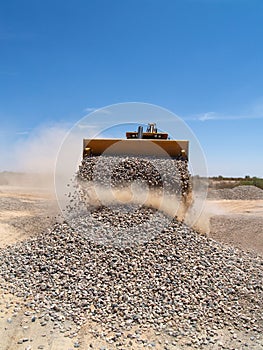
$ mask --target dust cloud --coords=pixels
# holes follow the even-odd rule
[[[19,142],[16,146],[15,153],[15,157],[19,171],[29,173],[52,174],[54,173],[57,155],[60,148],[63,140],[67,132],[66,128],[60,125],[55,125],[53,126],[40,128],[31,133],[28,138]]]
[[[134,183],[124,188],[107,188],[96,185],[94,186],[89,183],[84,183],[82,180],[80,183],[81,192],[84,194],[82,198],[88,205],[97,206],[103,205],[108,206],[118,204],[129,204],[144,205],[148,207],[154,208],[163,212],[167,214],[172,217],[180,215],[182,216],[182,204],[178,198],[178,197],[174,195],[160,194],[160,191],[149,190],[148,186],[141,187]]]
[[[203,234],[210,233],[210,220],[213,216],[218,215],[222,215],[226,214],[226,212],[224,208],[217,203],[212,202],[207,200],[204,204],[204,205],[200,214],[196,219],[195,221],[191,220],[191,217],[192,213],[190,209],[187,213],[184,221],[187,225],[190,221],[190,226],[194,228],[197,231]]]
[[[92,183],[80,181],[79,184],[79,198],[77,195],[77,201],[81,201],[88,208],[93,206],[98,207],[102,205],[109,207],[120,204],[125,206],[128,204],[142,205],[156,209],[169,216],[171,220],[175,217],[177,220],[182,221],[202,233],[209,233],[209,228],[210,218],[215,212],[221,210],[215,206],[208,205],[203,203],[203,196],[198,195],[191,193],[185,198],[182,198],[177,195],[166,194],[161,191],[149,190],[148,186],[141,187],[136,182],[125,188],[108,188],[98,185],[93,185]],[[66,202],[64,208],[70,203]],[[68,200],[72,200],[70,196]],[[76,207],[79,205],[76,202]]]
[[[0,185],[20,186],[29,188],[34,187],[44,188],[54,194],[54,172],[57,155],[63,140],[67,132],[67,128],[63,125],[56,124],[58,125],[39,127],[26,136],[22,138],[12,145],[12,148],[8,150],[11,154],[10,159],[10,163],[6,171],[0,173]]]

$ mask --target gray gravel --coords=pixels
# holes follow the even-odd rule
[[[263,190],[255,186],[247,185],[241,185],[243,186],[238,186],[231,189],[227,189],[227,188],[215,190],[211,190],[207,193],[209,198],[213,198],[231,200],[263,200]]]
[[[185,225],[174,220],[169,226],[149,241],[137,246],[122,248],[100,245],[88,240],[87,236],[77,233],[65,223],[56,224],[51,231],[36,238],[20,243],[1,251],[0,259],[1,267],[1,277],[7,282],[2,286],[19,295],[32,298],[30,305],[33,309],[42,309],[51,314],[53,318],[62,314],[80,324],[88,318],[106,325],[108,329],[126,328],[135,324],[151,324],[154,329],[169,329],[175,332],[178,328],[193,332],[199,327],[217,327],[231,326],[237,329],[252,329],[256,332],[262,332],[262,294],[263,260],[256,256],[251,256],[241,251],[226,247],[197,233]],[[150,213],[144,212],[147,217]]]
[[[108,199],[108,194],[113,190],[119,191],[130,188],[134,195],[150,193],[155,195],[161,195],[179,206],[174,208],[178,210],[180,205],[191,191],[190,176],[188,169],[188,161],[179,156],[175,159],[167,158],[122,156],[101,156],[99,157],[87,157],[83,159],[73,185],[74,190],[68,194],[69,201],[64,213],[67,220],[74,229],[82,234],[86,234],[88,239],[92,239],[98,243],[124,246],[142,243],[153,237],[169,224],[172,219],[160,211],[153,209],[146,208],[142,205],[132,205],[122,202],[121,205],[117,205],[114,198],[112,203],[107,202],[107,207],[102,207]],[[95,201],[91,193],[94,188],[98,196],[99,212],[93,209]],[[145,198],[141,198],[139,202],[144,203]]]
[[[16,215],[9,217],[5,220],[2,218],[1,222],[6,222],[10,226],[14,228],[23,232],[23,236],[30,235],[35,235],[40,232],[48,229],[50,225],[55,223],[54,214],[58,212],[57,208],[57,204],[53,200],[48,202],[48,204],[46,200],[30,199],[16,198],[5,196],[1,196],[0,211],[19,212],[23,211],[26,215],[22,216]]]
[[[105,245],[124,247],[133,247],[142,244],[157,235],[169,224],[172,218],[153,208],[149,208],[142,205],[131,205],[111,205],[110,207],[100,206],[89,211],[85,211],[83,215],[74,216],[70,221],[70,225],[74,230],[82,235],[87,237],[87,239]]]
[[[100,185],[106,186],[110,186],[114,188],[120,188],[125,187],[135,181],[141,182],[145,184],[151,189],[157,189],[162,188],[165,193],[174,193],[185,196],[190,191],[190,176],[188,170],[188,162],[184,159],[179,157],[176,159],[166,158],[162,159],[153,157],[129,157],[122,156],[118,157],[106,156],[101,156],[99,157],[88,157],[84,158],[79,169],[78,175],[81,180],[93,181]]]
[[[25,299],[34,312],[40,311],[43,315],[43,327],[49,318],[56,322],[63,322],[68,319],[80,325],[90,320],[99,323],[107,333],[114,332],[112,342],[118,342],[123,330],[128,331],[134,326],[141,328],[150,326],[157,332],[165,332],[169,337],[186,336],[196,339],[195,345],[213,346],[217,330],[226,328],[249,332],[258,340],[263,328],[263,261],[261,257],[228,247],[202,235],[180,222],[165,215],[152,208],[130,204],[122,207],[108,207],[102,206],[91,208],[82,215],[77,209],[69,223],[63,222],[57,223],[48,230],[35,237],[0,250],[0,275],[2,288]],[[109,185],[118,188],[138,180],[144,182],[150,187],[165,187],[183,196],[189,189],[189,176],[185,162],[175,160],[177,169],[179,163],[183,170],[175,172],[168,160],[157,161],[154,167],[154,159],[123,158],[113,159],[105,159],[88,158],[84,160],[78,175],[82,181],[95,181],[104,186]],[[206,339],[195,335],[205,329],[207,335]],[[168,180],[158,176],[157,167],[160,174],[166,174]]]

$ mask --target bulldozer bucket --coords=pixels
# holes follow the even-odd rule
[[[186,159],[188,159],[188,155],[189,141],[181,140],[176,140],[134,139],[135,140],[127,139],[83,139],[83,158],[87,156],[99,156],[103,154],[106,155],[119,156],[123,155],[136,156],[153,156],[162,158],[167,157],[175,158],[181,156]]]

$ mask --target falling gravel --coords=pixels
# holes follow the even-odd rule
[[[136,181],[146,184],[151,189],[162,188],[165,193],[173,193],[184,196],[190,191],[190,175],[188,171],[188,161],[180,157],[173,159],[169,158],[141,157],[121,156],[117,157],[109,156],[101,156],[99,157],[85,157],[79,169],[78,176],[81,180],[92,181],[99,185],[107,186],[113,188],[122,188]]]

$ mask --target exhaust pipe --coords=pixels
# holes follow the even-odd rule
[[[139,139],[143,139],[143,126],[139,126],[138,129],[138,134],[137,138]]]

